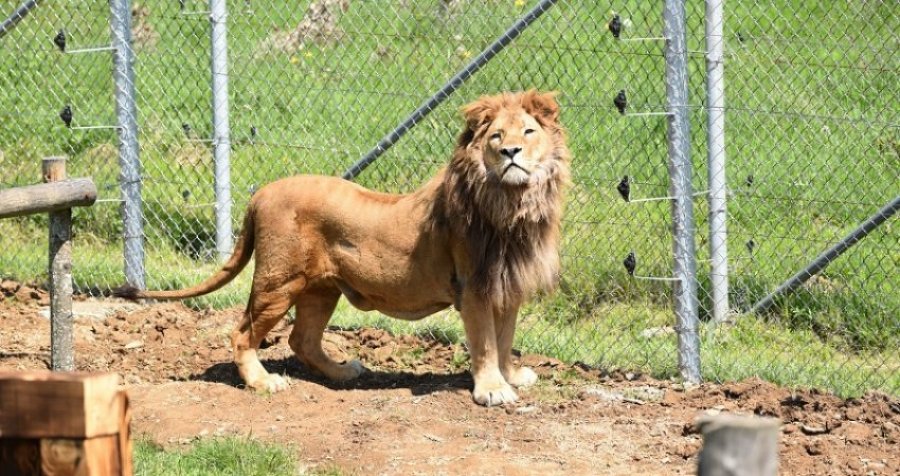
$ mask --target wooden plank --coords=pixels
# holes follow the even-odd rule
[[[92,180],[88,178],[77,178],[57,182],[4,189],[0,191],[0,218],[6,218],[53,211],[79,206],[91,206],[97,199],[97,190]]]
[[[119,438],[118,434],[108,436],[96,437],[84,441],[83,462],[85,470],[84,474],[94,476],[118,476],[123,475],[121,464]]]
[[[0,438],[85,438],[118,434],[122,416],[124,400],[119,395],[119,378],[117,374],[104,373],[0,372]]]
[[[129,399],[126,391],[122,390],[119,394],[121,410],[120,421],[119,427],[120,431],[118,435],[120,464],[122,476],[133,476],[133,451],[130,427],[132,414]]]

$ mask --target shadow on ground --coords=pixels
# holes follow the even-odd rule
[[[425,395],[448,391],[471,390],[475,384],[468,372],[448,374],[438,374],[429,372],[420,374],[406,371],[395,371],[369,370],[358,378],[348,382],[337,382],[329,380],[305,367],[293,357],[276,359],[264,359],[260,361],[268,372],[287,376],[296,379],[315,383],[333,390],[376,390],[408,388],[413,395]],[[235,363],[217,363],[210,366],[201,373],[190,375],[189,380],[203,381],[224,384],[243,389],[244,383],[238,374]]]

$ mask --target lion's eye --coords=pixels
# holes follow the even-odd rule
[[[526,135],[529,135],[535,132],[535,130],[530,128],[529,128],[524,131],[525,136]]]
[[[502,135],[501,132],[497,131],[499,132],[494,132],[490,137],[491,140],[497,140],[501,139]]]

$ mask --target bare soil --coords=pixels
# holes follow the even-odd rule
[[[274,331],[261,355],[268,370],[288,376],[292,388],[274,395],[259,394],[243,388],[231,360],[228,335],[241,310],[195,311],[176,303],[135,306],[113,301],[85,301],[77,303],[85,313],[76,319],[76,364],[80,371],[114,371],[122,376],[134,404],[133,433],[167,446],[185,445],[200,437],[235,434],[293,446],[308,468],[337,468],[347,474],[693,474],[701,441],[695,422],[702,415],[727,412],[778,417],[783,423],[780,439],[781,474],[849,474],[900,475],[900,401],[878,393],[847,401],[818,391],[789,390],[758,380],[684,388],[676,382],[654,380],[642,375],[591,369],[536,355],[523,355],[520,360],[534,367],[542,378],[536,387],[520,391],[521,402],[501,408],[482,408],[473,403],[469,392],[472,385],[463,347],[418,337],[393,336],[379,329],[330,330],[326,339],[328,350],[337,356],[358,357],[372,370],[355,382],[339,385],[322,380],[294,360],[286,343],[289,325]],[[0,284],[0,370],[47,369],[49,364],[49,321],[40,312],[47,299],[42,291],[6,281]]]

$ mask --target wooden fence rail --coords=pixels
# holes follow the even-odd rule
[[[72,296],[73,289],[71,265],[71,207],[92,205],[97,199],[97,189],[90,177],[66,180],[65,157],[48,157],[42,161],[42,172],[44,184],[12,188],[0,190],[0,218],[4,218],[49,212],[49,271],[51,327],[51,369],[61,371],[74,371]]]

